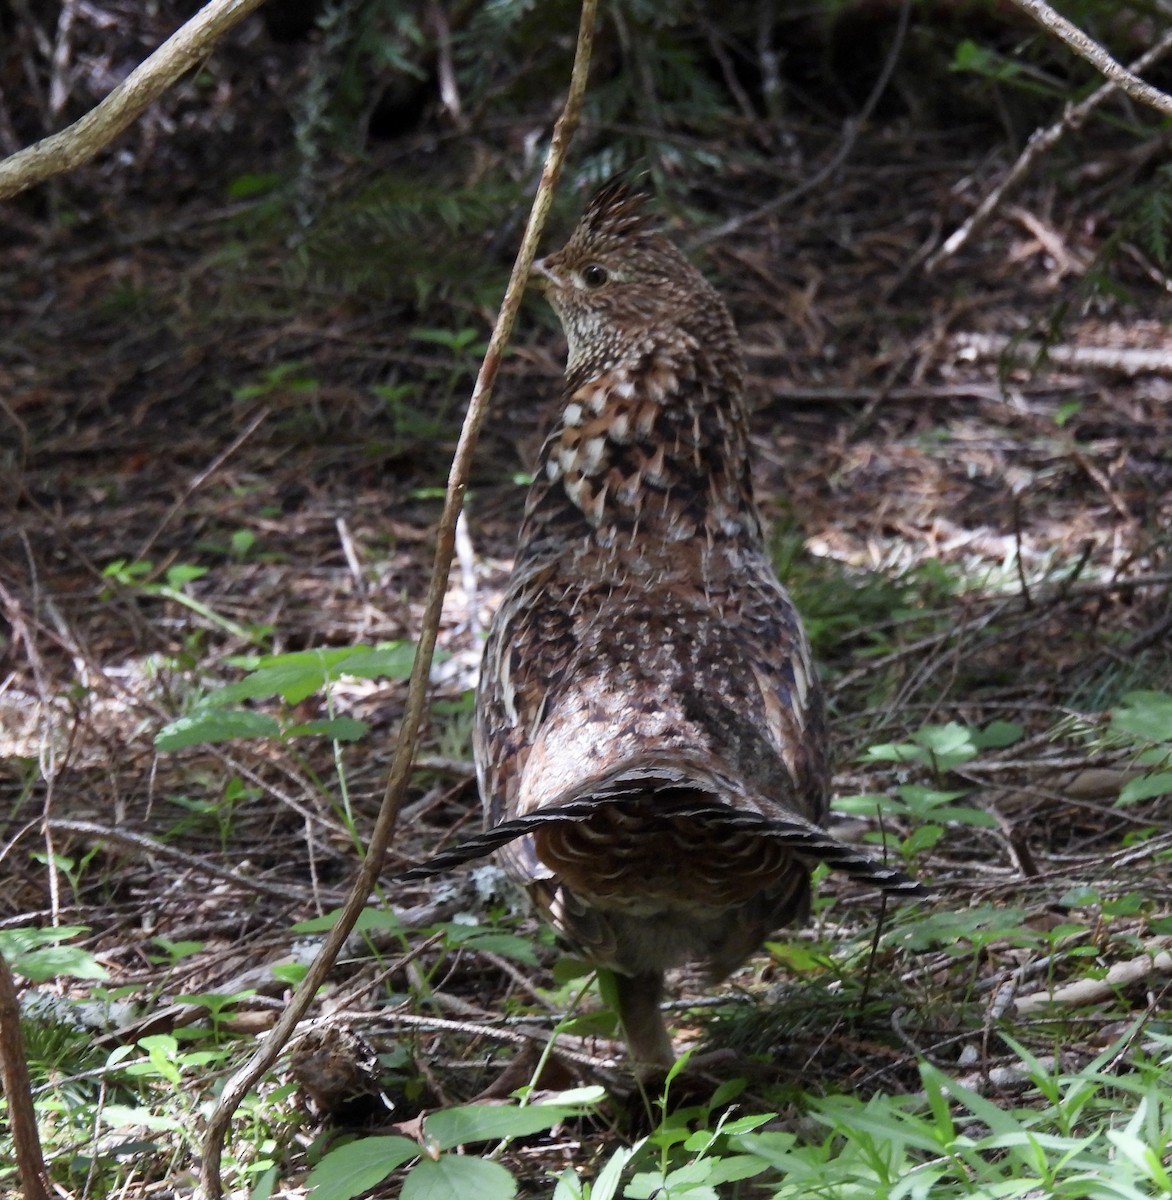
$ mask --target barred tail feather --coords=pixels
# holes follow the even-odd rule
[[[668,804],[661,801],[660,815],[666,818],[700,818],[710,823],[714,831],[749,831],[779,843],[799,859],[824,863],[860,882],[880,888],[886,894],[904,898],[923,897],[930,893],[923,885],[904,873],[837,839],[818,826],[796,815],[773,819],[751,810],[738,809],[708,801],[677,800]],[[622,799],[601,799],[596,795],[552,806],[503,822],[396,876],[398,882],[414,882],[429,878],[484,856],[517,839],[533,833],[546,825],[587,820],[597,812],[601,803],[622,803]]]

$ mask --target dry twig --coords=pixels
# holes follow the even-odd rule
[[[1024,179],[1043,155],[1057,144],[1066,133],[1080,128],[1090,113],[1121,88],[1119,81],[1110,80],[1078,103],[1067,106],[1060,120],[1045,129],[1038,129],[1031,135],[1026,146],[1002,182],[990,192],[966,221],[947,238],[940,248],[928,258],[925,268],[929,273],[965,246],[998,208],[1008,193]],[[1130,71],[1137,72],[1152,66],[1172,48],[1172,33],[1168,33],[1153,46],[1131,64]]]
[[[454,550],[456,525],[463,503],[472,457],[504,350],[513,327],[570,138],[579,121],[591,55],[598,0],[583,0],[570,84],[563,111],[554,128],[543,172],[501,309],[468,406],[450,470],[443,510],[439,521],[435,556],[405,709],[383,801],[359,875],[337,921],[280,1020],[253,1058],[227,1084],[209,1120],[203,1147],[201,1185],[207,1200],[218,1200],[222,1195],[219,1159],[232,1115],[250,1087],[269,1069],[307,1011],[365,905],[381,869],[411,774],[419,730],[426,706],[429,674]]]
[[[1113,964],[1103,978],[1084,978],[1076,980],[1056,989],[1037,992],[1016,999],[1013,1006],[1019,1015],[1030,1015],[1055,1004],[1078,1006],[1109,1000],[1117,991],[1157,975],[1165,975],[1172,972],[1172,955],[1166,947],[1167,939],[1159,939],[1147,953],[1126,961]]]
[[[1166,115],[1172,115],[1172,96],[1146,83],[1130,70],[1118,63],[1105,49],[1082,30],[1041,0],[1012,0],[1016,5],[1057,36],[1079,55],[1085,59],[1132,98]]]

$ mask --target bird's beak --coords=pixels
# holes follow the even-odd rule
[[[543,289],[557,282],[557,275],[547,267],[544,257],[534,260],[531,266],[529,276],[529,283]]]

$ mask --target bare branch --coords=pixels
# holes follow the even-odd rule
[[[1006,196],[1033,168],[1036,162],[1068,132],[1078,129],[1094,109],[1121,89],[1117,82],[1108,81],[1079,103],[1067,106],[1060,120],[1045,129],[1038,129],[1031,136],[1025,148],[1001,184],[990,192],[966,221],[948,237],[942,245],[927,261],[925,269],[930,272],[968,243],[1000,205]],[[1130,72],[1137,72],[1151,66],[1172,48],[1172,33],[1168,33],[1131,65]]]
[[[1041,0],[1012,0],[1015,4],[1058,37],[1132,98],[1166,115],[1172,115],[1172,97],[1146,83],[1130,70],[1118,63],[1105,49],[1082,30]]]
[[[165,42],[90,112],[66,128],[0,161],[0,201],[88,161],[127,128],[156,99],[207,55],[218,38],[262,4],[264,0],[212,0]]]
[[[337,921],[279,1021],[252,1059],[228,1081],[209,1120],[203,1147],[201,1183],[205,1200],[220,1200],[223,1188],[218,1164],[231,1117],[250,1087],[270,1068],[307,1011],[365,905],[378,878],[410,777],[421,723],[426,707],[430,671],[455,543],[457,520],[461,511],[476,442],[486,415],[499,364],[513,327],[569,142],[578,124],[587,82],[598,0],[583,0],[571,79],[563,111],[554,128],[543,172],[501,308],[469,402],[451,466],[443,510],[439,521],[434,561],[406,704],[384,797],[359,874]]]

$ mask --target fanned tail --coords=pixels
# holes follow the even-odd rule
[[[658,801],[657,816],[666,819],[701,818],[715,831],[750,832],[780,844],[797,858],[824,863],[858,881],[879,888],[886,894],[902,898],[925,897],[930,891],[898,868],[887,865],[835,838],[820,827],[794,814],[781,819],[707,800],[670,799]],[[596,790],[591,796],[553,805],[521,817],[504,821],[483,833],[470,838],[395,877],[398,882],[414,882],[429,878],[484,856],[517,839],[550,825],[585,821],[597,813],[601,804],[624,804],[623,798],[609,799]],[[682,785],[675,781],[673,789],[679,791]],[[695,790],[708,794],[699,784]]]

